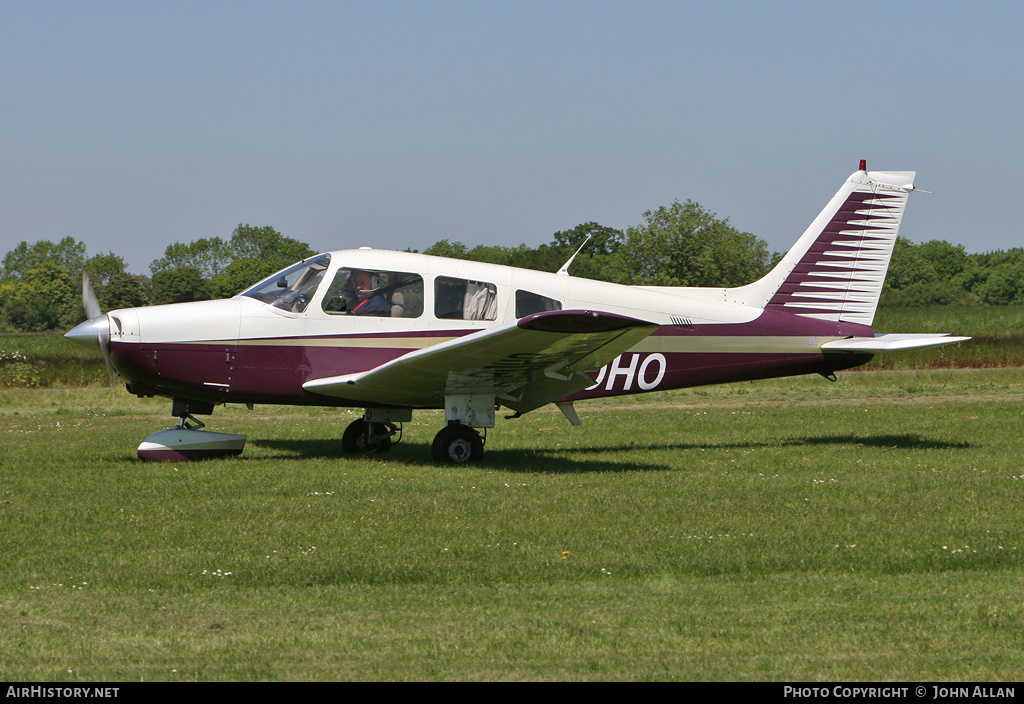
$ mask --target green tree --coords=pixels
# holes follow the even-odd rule
[[[933,305],[957,305],[981,302],[991,305],[1002,305],[1024,301],[1024,249],[1017,248],[980,254],[967,254],[962,245],[953,245],[943,240],[933,240],[917,245],[901,237],[896,241],[881,301],[882,305],[907,307]]]
[[[976,292],[983,302],[992,305],[1005,305],[1013,303],[1024,303],[1024,261],[1005,260],[990,271],[985,281],[976,287]]]
[[[251,258],[237,259],[227,266],[222,273],[210,280],[209,285],[210,298],[229,298],[270,275],[292,264],[295,260],[287,260],[281,257],[274,257],[269,259],[260,260]]]
[[[517,247],[508,249],[506,263],[511,266],[525,268],[552,273],[556,272],[565,262],[569,255],[564,251],[549,244],[542,244],[535,248],[530,248],[524,244]]]
[[[297,261],[316,254],[307,244],[283,235],[271,226],[259,227],[240,223],[227,242],[217,237],[200,239],[189,243],[174,243],[168,246],[163,257],[152,262],[150,268],[153,274],[153,303],[185,300],[188,290],[192,290],[196,300],[212,297],[230,297],[264,277]],[[197,271],[202,281],[201,286],[190,283],[192,275],[180,273],[174,276],[159,276],[173,272]]]
[[[254,227],[250,225],[238,225],[227,242],[219,237],[206,237],[187,244],[177,243],[168,246],[162,258],[154,261],[150,266],[155,282],[158,274],[174,270],[194,269],[210,283],[205,290],[207,295],[233,295],[265,276],[307,257],[316,254],[306,244],[285,235],[271,227]],[[254,271],[265,272],[250,280],[245,280]],[[258,264],[236,264],[243,261],[256,262]]]
[[[109,282],[101,289],[96,292],[103,311],[146,305],[147,302],[143,286],[145,277],[135,276],[125,272],[120,272],[111,276]]]
[[[695,202],[689,200],[684,203],[676,201],[670,206],[644,213],[645,225],[627,229],[624,243],[620,248],[626,276],[631,284],[652,285],[714,287],[732,287],[752,282],[767,273],[771,257],[766,242],[749,233],[741,232],[729,224],[728,219],[721,219]]]
[[[979,285],[985,281],[988,272],[981,266],[976,257],[969,254],[964,269],[952,278],[952,284],[968,292],[974,292]]]
[[[949,282],[964,271],[968,264],[968,255],[962,245],[953,245],[944,240],[933,240],[919,244],[919,249],[922,259],[929,263],[938,280]]]
[[[283,235],[271,226],[257,227],[246,224],[239,224],[234,231],[231,240],[226,244],[232,260],[247,259],[263,260],[273,258],[284,260],[289,264],[317,254],[307,244]]]
[[[574,252],[581,246],[589,234],[591,238],[579,256],[609,256],[615,254],[623,243],[623,231],[603,226],[595,222],[589,222],[578,225],[570,230],[555,232],[551,246]]]
[[[57,243],[47,240],[42,240],[30,245],[24,240],[13,249],[7,252],[3,258],[0,279],[23,279],[29,270],[46,263],[51,263],[69,272],[80,272],[84,269],[86,249],[85,244],[70,237],[66,237]]]
[[[125,272],[127,265],[123,258],[111,252],[105,254],[95,255],[84,262],[84,270],[96,284],[105,285],[115,276]]]
[[[508,266],[512,262],[516,248],[512,248],[498,245],[477,245],[468,251],[466,258],[473,261],[502,265]],[[520,246],[525,248],[525,244]]]
[[[424,254],[441,257],[460,259],[468,259],[468,249],[466,245],[460,242],[453,242],[445,239],[439,241],[427,248],[422,253]]]
[[[10,331],[37,332],[70,326],[82,318],[80,297],[71,281],[71,277],[65,269],[49,260],[27,270],[21,280],[10,284],[11,295],[7,296],[0,311],[0,319],[3,327]]]
[[[195,301],[209,298],[207,283],[202,277],[200,271],[194,267],[182,267],[155,273],[152,278],[152,303],[156,305],[163,304]]]
[[[934,267],[922,254],[920,247],[904,237],[897,237],[894,246],[884,285],[885,289],[902,290],[914,284],[922,284],[934,282],[936,278]]]
[[[153,261],[150,266],[151,273],[155,274],[175,269],[194,268],[205,278],[210,278],[219,274],[232,259],[231,251],[226,243],[218,237],[202,238],[189,243],[173,243],[165,249],[164,257]]]

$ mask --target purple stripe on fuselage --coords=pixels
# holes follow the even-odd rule
[[[301,385],[310,380],[371,370],[420,347],[366,346],[369,338],[383,341],[426,337],[451,338],[468,334],[474,331],[453,330],[428,332],[309,337],[315,344],[295,344],[304,338],[283,338],[280,345],[266,339],[250,345],[245,340],[220,344],[163,343],[153,344],[111,342],[111,353],[119,372],[137,388],[163,395],[200,401],[310,405],[366,405],[306,392]],[[686,352],[670,351],[662,353],[666,369],[657,389],[662,389],[817,372],[828,373],[865,362],[870,356],[811,353],[767,353],[753,350],[749,352]],[[662,326],[652,334],[651,338],[752,337],[795,337],[806,346],[808,337],[872,336],[869,326],[807,318],[769,308],[751,322],[734,324],[698,324],[691,327]],[[575,397],[645,392],[638,384],[627,390],[613,385]],[[324,345],[325,339],[337,344]]]

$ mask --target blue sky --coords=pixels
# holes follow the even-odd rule
[[[584,221],[620,228],[641,224],[644,211],[691,198],[781,251],[788,248],[863,157],[873,169],[918,170],[918,188],[908,207],[901,233],[915,241],[947,239],[973,252],[1024,246],[1015,211],[1021,195],[1024,4],[1005,2],[385,2],[160,2],[63,2],[0,0],[0,254],[20,242],[71,236],[86,242],[90,255],[113,250],[141,274],[169,243],[230,234],[237,224],[270,225],[320,251],[360,246],[421,249],[443,238],[472,244],[537,245]]]

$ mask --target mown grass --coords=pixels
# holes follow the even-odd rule
[[[1012,370],[847,374],[835,385],[818,378],[737,384],[578,404],[585,426],[572,429],[556,411],[498,423],[480,465],[442,468],[429,462],[429,445],[441,418],[422,412],[390,455],[344,457],[337,438],[352,415],[343,409],[219,408],[211,426],[251,436],[243,457],[192,464],[148,464],[133,458],[137,441],[172,421],[165,401],[138,400],[111,389],[7,390],[0,401],[0,526],[5,571],[0,590],[0,677],[7,680],[267,680],[344,679],[537,680],[1016,680],[1024,650],[1023,527],[1024,470],[1019,459],[1024,372]]]

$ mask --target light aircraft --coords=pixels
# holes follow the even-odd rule
[[[228,299],[116,310],[102,314],[85,278],[83,294],[89,319],[65,335],[70,339],[101,348],[112,372],[120,375],[133,395],[170,397],[178,426],[154,434],[138,447],[140,458],[176,461],[240,453],[246,436],[206,431],[194,415],[210,415],[218,403],[356,406],[365,412],[345,429],[340,442],[346,452],[386,451],[416,409],[444,409],[446,423],[433,440],[432,455],[438,462],[478,461],[484,449],[479,429],[494,428],[496,410],[504,405],[516,417],[553,402],[573,425],[581,424],[573,405],[576,400],[744,380],[817,373],[834,380],[835,372],[865,363],[879,352],[944,345],[970,338],[931,334],[875,335],[871,327],[915,171],[868,171],[863,160],[783,259],[760,281],[734,288],[627,286],[569,276],[571,259],[556,274],[368,247],[324,253],[294,264]]]

